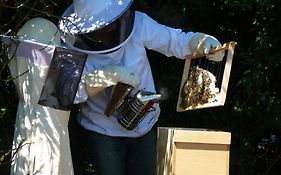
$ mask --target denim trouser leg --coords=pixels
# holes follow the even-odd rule
[[[88,143],[93,165],[95,173],[95,175],[155,175],[156,163],[156,126],[147,133],[147,134],[143,136],[138,138],[116,137],[111,137],[107,136],[97,133],[89,131],[87,135]]]

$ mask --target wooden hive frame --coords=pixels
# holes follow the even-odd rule
[[[180,87],[177,105],[177,112],[184,112],[184,111],[197,109],[213,107],[219,106],[223,106],[225,102],[226,98],[227,91],[230,74],[232,63],[234,52],[235,47],[237,43],[233,41],[229,41],[231,42],[226,43],[221,46],[214,49],[210,51],[210,54],[213,53],[221,51],[227,51],[222,61],[216,64],[223,64],[224,69],[223,70],[222,76],[220,81],[219,90],[217,97],[215,101],[197,105],[196,107],[192,106],[186,107],[188,108],[183,108],[180,106],[182,99],[181,94],[184,84],[189,76],[191,67],[193,61],[197,60],[197,58],[203,58],[206,60],[204,57],[206,57],[206,54],[200,53],[195,53],[191,55],[186,56],[184,68],[182,76],[181,86]]]

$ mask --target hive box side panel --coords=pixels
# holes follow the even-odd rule
[[[172,160],[173,140],[172,142],[173,136],[173,130],[161,128],[158,128],[157,151],[157,175],[171,175],[172,169]]]
[[[229,175],[229,145],[212,144],[180,143],[175,143],[175,147],[174,152],[175,150],[174,166],[173,174],[180,175]]]
[[[159,127],[158,130],[158,140],[157,147],[158,151],[157,156],[157,175],[207,175],[229,175],[229,154],[231,135],[229,132],[213,131],[209,131],[200,129],[178,128],[171,128]]]

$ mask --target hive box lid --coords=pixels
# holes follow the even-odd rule
[[[231,142],[231,133],[229,132],[212,130],[196,128],[174,128],[164,127],[160,127],[158,128],[160,132],[164,130],[165,130],[171,134],[174,142],[196,143],[213,144],[230,144]]]

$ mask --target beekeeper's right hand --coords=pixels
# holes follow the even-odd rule
[[[215,37],[203,33],[197,32],[199,33],[195,33],[190,40],[189,44],[189,48],[191,52],[195,52],[204,53],[206,54],[206,58],[213,61],[222,61],[222,60],[224,56],[224,51],[220,51],[213,54],[209,54],[210,50],[215,48],[222,45],[221,44]]]
[[[137,75],[130,69],[125,67],[115,66],[110,65],[100,69],[98,69],[91,73],[85,74],[82,78],[82,83],[84,83],[88,94],[89,96],[93,96],[102,91],[104,88],[115,85],[119,82],[120,82],[136,87],[139,85],[140,81]]]

